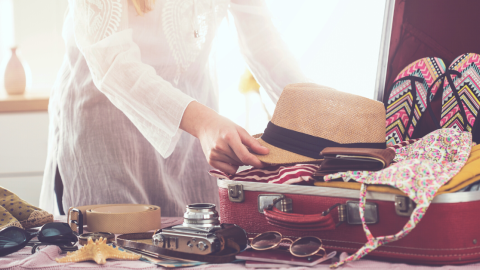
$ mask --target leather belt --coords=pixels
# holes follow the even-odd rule
[[[116,234],[136,233],[145,232],[161,228],[161,211],[160,207],[154,205],[134,204],[104,204],[102,205],[92,205],[76,207],[70,207],[68,212],[67,221],[74,231],[80,234],[83,234],[83,226],[86,225],[89,232],[110,232]]]

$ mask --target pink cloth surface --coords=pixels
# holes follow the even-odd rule
[[[57,246],[49,246],[32,255],[31,252],[31,247],[26,247],[19,251],[0,258],[0,270],[50,270],[73,269],[164,269],[161,267],[140,261],[130,261],[110,260],[104,265],[99,265],[92,261],[76,263],[57,263],[54,259],[65,256]],[[431,266],[411,265],[400,263],[393,263],[376,261],[365,259],[348,263],[338,269],[398,269],[417,270],[448,269],[472,270],[480,269],[480,263],[454,266]],[[194,267],[176,268],[177,269],[195,270],[206,269],[226,269],[230,270],[245,269],[253,269],[251,268],[246,268],[243,263],[230,263],[226,264],[208,264]],[[297,270],[318,269],[329,269],[329,264],[322,264],[312,267],[303,267],[277,268],[278,269],[293,269]],[[169,226],[178,223],[182,218],[177,217],[173,218],[166,217],[162,219],[162,227]],[[66,216],[56,217],[55,221],[66,221]],[[346,258],[347,254],[342,252],[340,259]]]

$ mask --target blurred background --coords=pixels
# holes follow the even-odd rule
[[[64,0],[0,0],[0,185],[17,193],[20,197],[37,206],[47,151],[48,117],[46,106],[49,92],[55,80],[65,52],[61,33],[64,17],[68,7],[68,2]],[[312,82],[332,87],[342,91],[373,98],[379,52],[385,0],[266,0],[274,24],[292,52],[299,62],[302,69]],[[233,17],[222,22],[218,30],[212,57],[215,57],[220,94],[220,113],[247,129],[252,134],[262,133],[268,121],[268,115],[273,115],[274,106],[260,86],[259,92],[253,91],[243,93],[239,91],[239,83],[247,68],[239,51]],[[22,97],[8,97],[3,88],[5,67],[11,56],[11,49],[14,45],[18,47],[18,53],[27,74],[27,91]]]

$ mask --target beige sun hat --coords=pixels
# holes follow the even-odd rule
[[[256,155],[262,162],[273,165],[282,164],[309,163],[318,163],[324,159],[319,153],[326,147],[376,148],[381,149],[386,149],[386,117],[383,103],[363,97],[343,92],[327,87],[311,83],[288,84],[283,91],[276,106],[272,119],[268,124],[265,132],[254,136],[261,144],[269,149],[269,155]]]

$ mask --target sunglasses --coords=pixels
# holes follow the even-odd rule
[[[29,232],[23,229],[16,227],[8,227],[0,231],[0,256],[4,256],[13,253],[27,246],[32,246],[32,254],[36,252],[41,246],[52,245],[57,245],[64,251],[73,251],[78,249],[74,244],[79,240],[73,232],[69,225],[65,223],[54,222],[45,224],[38,232]],[[38,237],[38,241],[31,241],[34,237]]]
[[[320,238],[314,237],[301,237],[294,241],[288,238],[283,238],[283,236],[278,232],[271,231],[260,234],[253,238],[250,245],[253,249],[258,250],[265,250],[274,249],[279,247],[281,242],[285,241],[289,241],[291,243],[289,249],[291,254],[297,257],[306,257],[314,255],[318,255],[319,252],[323,253],[322,257],[326,255],[326,252],[324,248],[322,248],[322,242]]]

